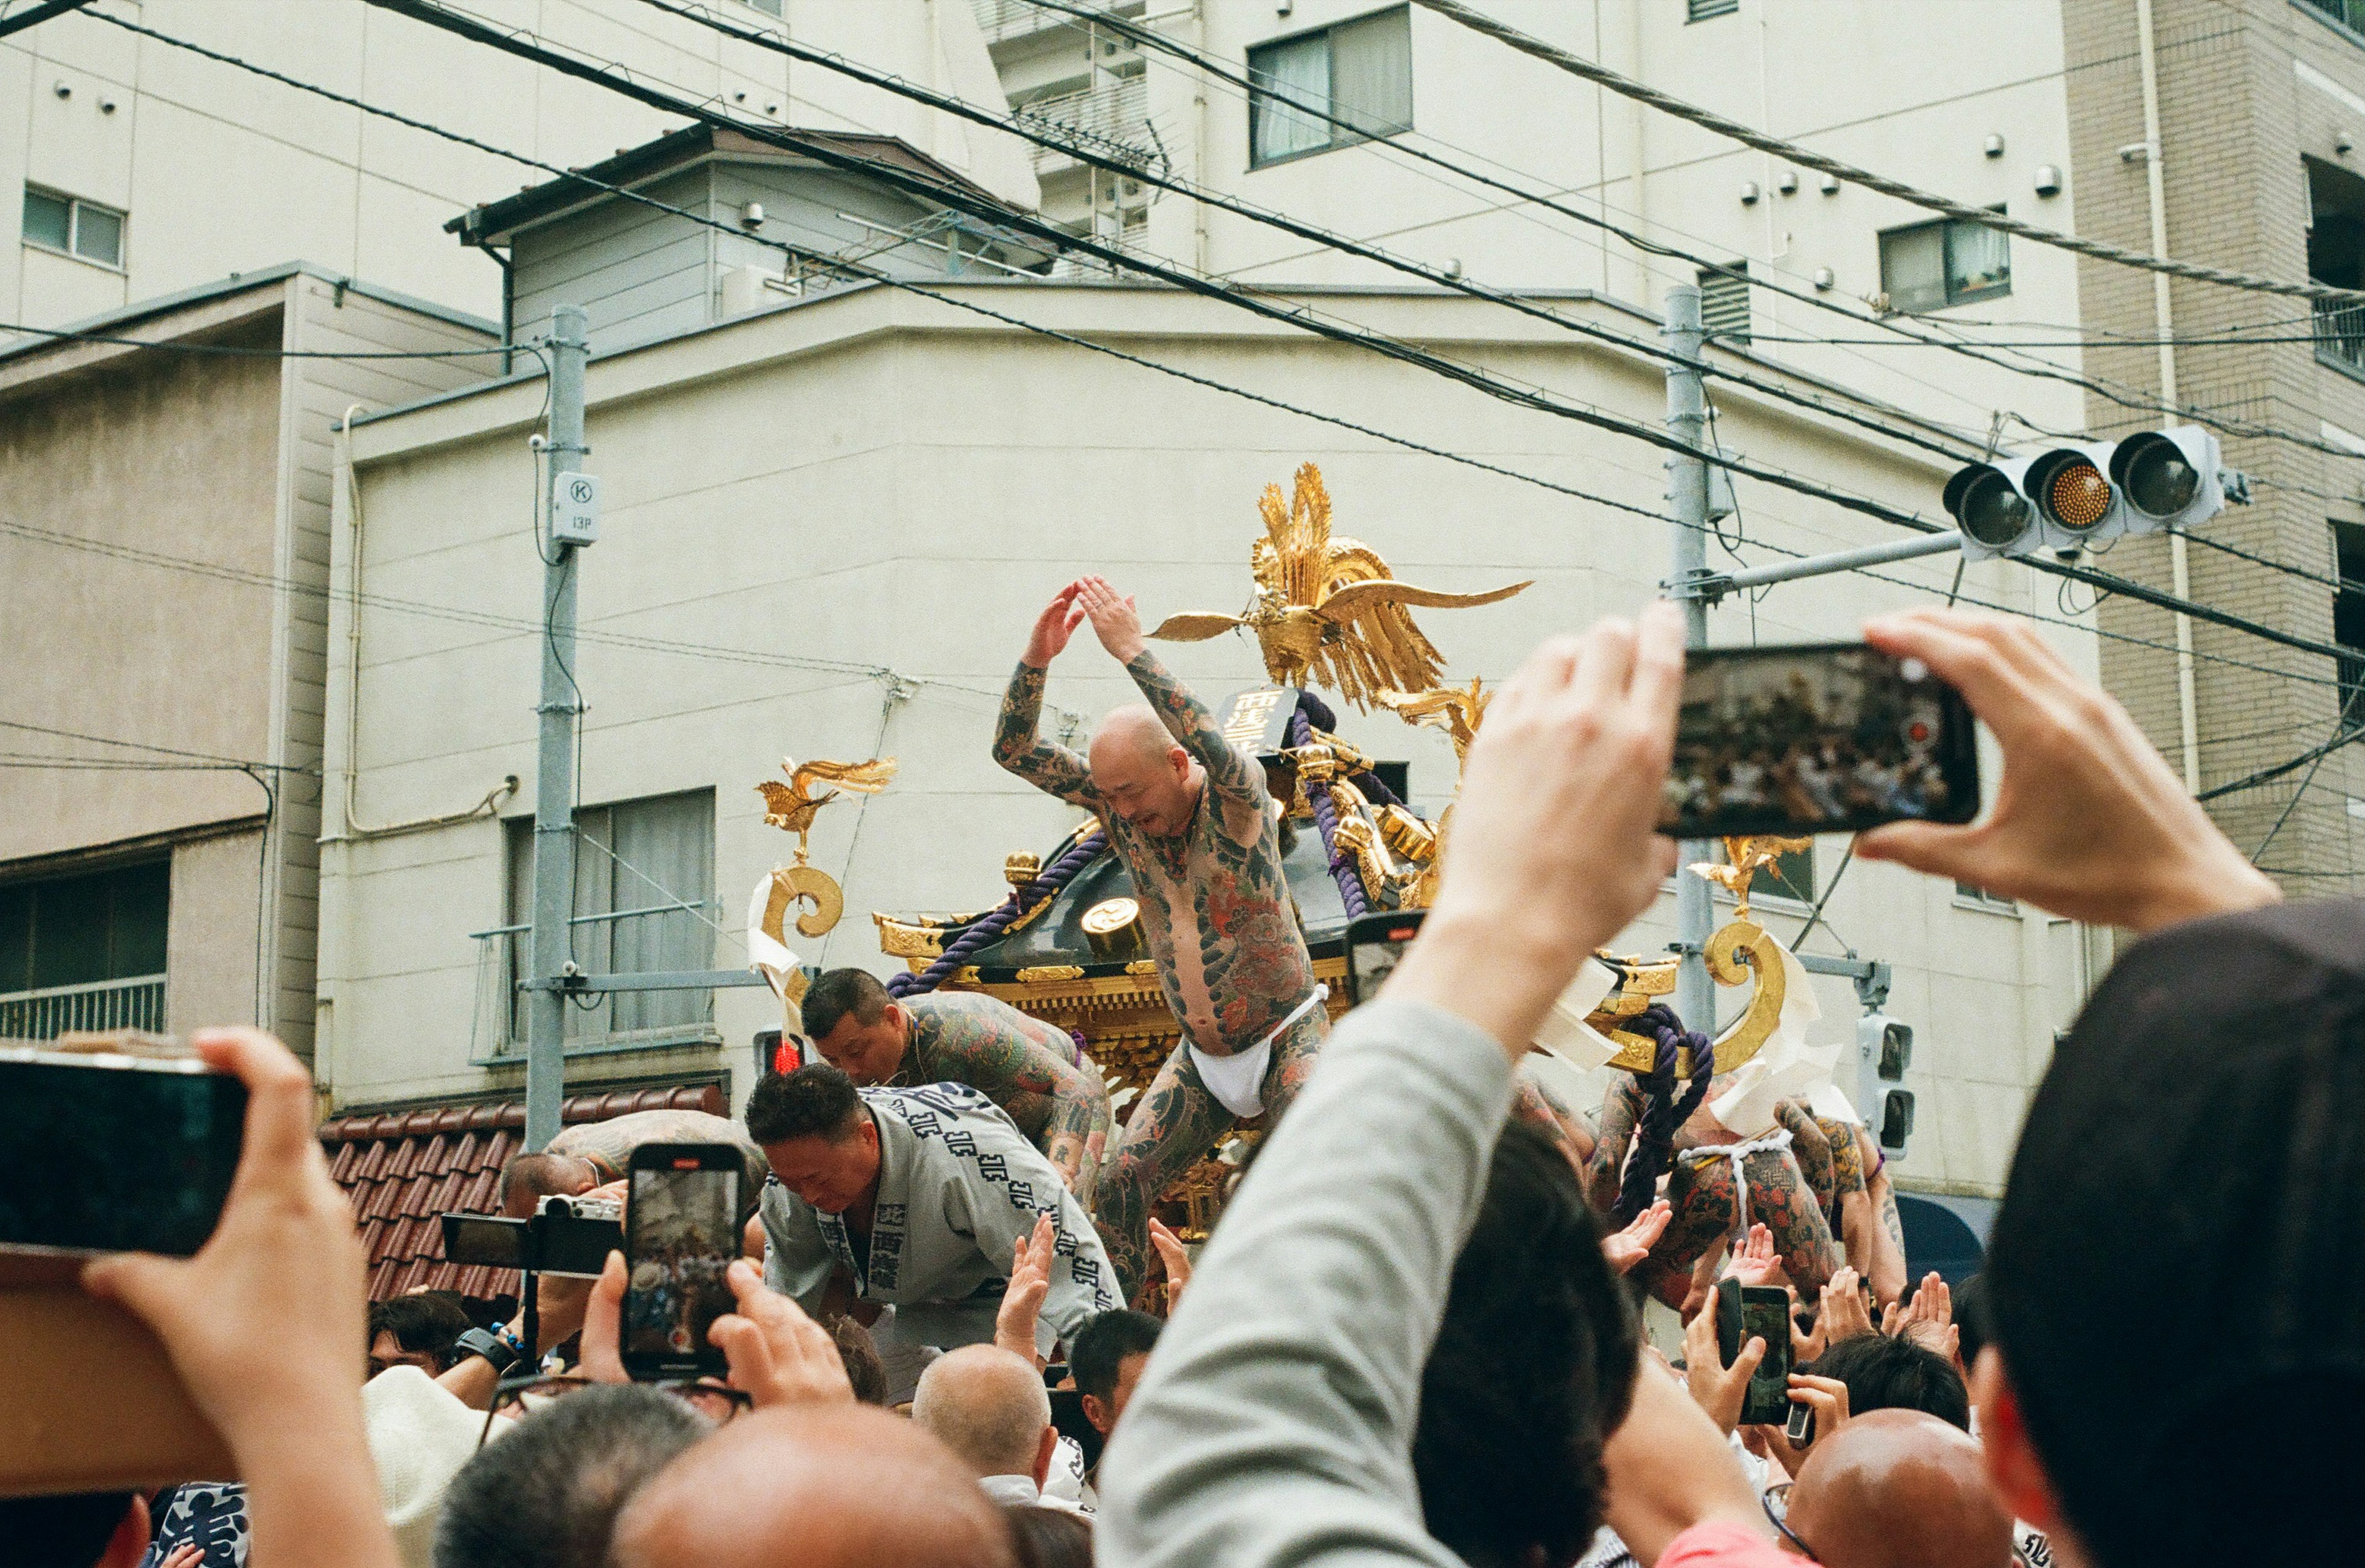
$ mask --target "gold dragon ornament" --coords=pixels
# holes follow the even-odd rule
[[[762,927],[776,940],[785,940],[781,926],[790,904],[811,904],[796,917],[796,929],[807,938],[824,935],[840,921],[844,905],[843,890],[834,878],[809,864],[809,834],[820,810],[846,791],[874,795],[883,790],[898,770],[898,759],[886,756],[855,764],[814,759],[800,766],[784,757],[782,767],[790,778],[788,785],[767,779],[755,787],[766,801],[765,823],[798,834],[793,865],[775,868]],[[814,794],[816,783],[843,787]]]
[[[1321,685],[1362,711],[1384,691],[1423,691],[1438,682],[1442,657],[1410,619],[1410,608],[1471,608],[1504,599],[1532,585],[1527,580],[1485,593],[1446,593],[1396,581],[1379,554],[1354,539],[1331,533],[1331,505],[1317,465],[1307,462],[1295,473],[1294,496],[1285,503],[1279,485],[1267,485],[1259,504],[1267,532],[1251,550],[1257,595],[1243,615],[1188,610],[1170,616],[1149,634],[1164,641],[1199,642],[1244,626],[1255,633],[1271,679],[1278,686]]]
[[[1466,688],[1435,689],[1416,693],[1397,690],[1380,692],[1377,700],[1413,725],[1441,730],[1450,739],[1457,759],[1457,770],[1466,765],[1467,751],[1475,735],[1492,694],[1485,691],[1481,679],[1474,678]],[[1440,813],[1433,830],[1434,842],[1425,865],[1405,897],[1407,907],[1426,908],[1435,901],[1453,807],[1450,803]]]

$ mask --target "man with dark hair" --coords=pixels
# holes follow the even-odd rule
[[[981,993],[939,991],[896,1002],[875,975],[856,967],[825,971],[810,987],[800,1007],[806,1033],[820,1055],[863,1087],[901,1087],[943,1081],[966,1084],[1000,1106],[1048,1159],[1068,1187],[1089,1210],[1112,1119],[1106,1085],[1099,1068],[1067,1032]]]
[[[454,1342],[473,1326],[466,1314],[449,1301],[437,1296],[420,1294],[400,1296],[371,1305],[368,1319],[367,1375],[374,1378],[394,1365],[414,1366],[433,1379],[449,1369]]]
[[[1830,1347],[1813,1362],[1799,1369],[1803,1373],[1835,1380],[1847,1387],[1847,1408],[1851,1417],[1883,1409],[1906,1409],[1926,1413],[1967,1432],[1969,1428],[1969,1402],[1964,1380],[1948,1360],[1904,1335],[1854,1335]]]
[[[738,1151],[744,1166],[743,1205],[751,1206],[767,1173],[761,1153],[730,1118],[689,1109],[658,1109],[565,1126],[542,1152],[513,1156],[503,1167],[501,1183],[502,1213],[513,1218],[528,1217],[545,1195],[576,1196],[626,1177],[633,1150],[649,1143],[722,1143]]]
[[[138,1494],[118,1492],[0,1498],[0,1542],[6,1542],[6,1561],[14,1568],[136,1568],[150,1542],[150,1516],[144,1501]]]
[[[1570,1562],[1580,1554],[1602,1521],[1606,1493],[1605,1444],[1625,1417],[1636,1377],[1638,1326],[1601,1249],[1601,1234],[1573,1169],[1550,1135],[1514,1119],[1496,1146],[1474,1224],[1455,1262],[1441,1326],[1423,1372],[1412,1455],[1429,1533],[1474,1565]]]
[[[617,1516],[636,1491],[675,1457],[713,1431],[713,1423],[680,1399],[646,1385],[622,1384],[583,1389],[528,1415],[458,1472],[445,1495],[434,1545],[434,1568],[601,1568]]]
[[[1053,1255],[1038,1338],[1070,1335],[1093,1313],[1113,1305],[1114,1276],[1093,1226],[1057,1173],[1003,1112],[974,1089],[948,1082],[905,1090],[861,1089],[833,1065],[818,1063],[760,1079],[745,1107],[745,1126],[772,1166],[760,1207],[767,1240],[766,1280],[816,1316],[859,1301],[897,1306],[876,1328],[880,1345],[952,1347],[991,1341],[1012,1261],[1043,1217],[1052,1222]]]
[[[1160,1319],[1138,1311],[1122,1308],[1097,1315],[1087,1321],[1072,1338],[1069,1361],[1086,1419],[1104,1440],[1114,1432],[1164,1327]]]

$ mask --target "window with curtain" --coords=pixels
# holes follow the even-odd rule
[[[623,974],[708,969],[713,962],[713,802],[711,790],[577,809],[571,955],[586,972]],[[568,1009],[566,1044],[589,1045],[622,1036],[657,1042],[701,1036],[712,1015],[712,993],[701,990],[606,992],[596,1007]],[[532,923],[534,826],[528,817],[509,823],[509,923]],[[516,975],[530,973],[531,933],[517,932],[510,938]],[[521,998],[513,1006],[508,1049],[522,1050],[524,1012]]]
[[[1403,132],[1412,126],[1412,97],[1409,7],[1400,6],[1317,31],[1254,47],[1249,52],[1251,167]]]
[[[1892,310],[1924,311],[2011,293],[2009,236],[1977,221],[1947,219],[1885,231],[1878,236],[1882,286]]]

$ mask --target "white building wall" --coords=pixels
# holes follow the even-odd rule
[[[763,823],[755,784],[788,756],[902,759],[888,792],[821,813],[813,861],[846,883],[848,918],[805,958],[884,968],[866,912],[973,910],[996,900],[1008,851],[1048,848],[1075,815],[999,771],[987,754],[997,700],[1033,614],[1059,585],[1100,571],[1140,596],[1145,616],[1243,601],[1258,491],[1310,458],[1322,464],[1342,530],[1380,548],[1405,578],[1452,589],[1537,579],[1507,606],[1423,617],[1456,678],[1500,679],[1540,638],[1645,602],[1664,568],[1663,526],[1420,455],[879,289],[851,290],[593,364],[588,437],[606,492],[602,541],[583,557],[580,680],[589,706],[580,799],[588,804],[705,786],[716,790],[716,893],[730,913],[791,844]],[[1956,906],[1951,890],[1869,864],[1854,869],[1829,911],[1834,927],[1898,967],[1897,1011],[1920,1027],[1923,1123],[1905,1169],[1923,1180],[1990,1191],[2000,1182],[2025,1087],[2077,996],[2073,928]],[[467,1065],[476,956],[466,932],[501,924],[500,831],[487,823],[330,849],[324,862],[321,991],[335,1013],[334,1094],[347,1104],[516,1088],[520,1070]],[[1199,303],[1145,289],[970,285],[965,296],[1065,330],[1110,334],[1166,363],[1648,508],[1659,505],[1657,454]],[[527,449],[542,392],[530,382],[363,423],[354,435],[370,593],[534,618],[543,576],[526,528]],[[537,638],[390,610],[364,606],[359,787],[379,813],[409,816],[464,807],[505,771],[532,777]],[[1657,373],[1478,303],[1362,295],[1357,306],[1388,330],[1649,420],[1663,396]],[[1734,403],[1728,431],[1849,484],[1900,499],[1935,483],[1929,466]],[[722,1056],[578,1058],[572,1084],[721,1064],[746,1081],[748,1038],[779,1019],[768,991],[719,994]],[[1754,619],[1761,636],[1848,635],[1866,610],[1918,599],[1900,588],[1822,584],[1767,600]],[[1345,733],[1378,756],[1411,757],[1416,802],[1433,813],[1453,788],[1450,749],[1390,717],[1349,716]],[[1749,490],[1752,533],[1798,549],[1871,539],[1877,524]],[[1050,701],[1086,723],[1131,689],[1087,639],[1054,669]],[[1262,679],[1251,644],[1230,639],[1160,651],[1210,700]],[[1842,982],[1819,982],[1828,1035],[1852,1037],[1854,1000]],[[1666,901],[1620,944],[1654,951],[1668,939]],[[1732,604],[1712,618],[1718,641],[1747,640],[1751,611]],[[701,644],[703,653],[614,645],[616,633]],[[1799,922],[1765,906],[1777,933]]]
[[[0,243],[0,306],[9,320],[47,327],[297,257],[451,308],[499,318],[499,271],[441,230],[449,218],[549,175],[73,14],[0,40],[0,222],[14,223],[20,187],[28,183],[129,212],[124,264],[115,269],[19,243]],[[678,127],[678,122],[615,94],[364,5],[312,0],[105,0],[101,11],[564,168],[588,164]],[[471,13],[614,61],[693,96],[771,123],[898,135],[1008,199],[1032,206],[1037,187],[1020,151],[902,100],[626,0],[490,0]],[[733,17],[972,97],[993,92],[992,71],[967,6],[924,0],[793,0],[785,22],[718,0]]]

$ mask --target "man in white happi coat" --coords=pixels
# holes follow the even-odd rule
[[[844,1311],[869,1321],[882,1305],[895,1311],[874,1326],[883,1354],[899,1346],[948,1348],[993,1340],[996,1316],[1018,1245],[1048,1216],[1055,1228],[1048,1292],[1041,1308],[1038,1350],[1070,1335],[1093,1314],[1116,1305],[1115,1278],[1093,1226],[1048,1160],[991,1100],[961,1083],[860,1090],[835,1066],[814,1064],[761,1080],[746,1106],[745,1125],[772,1167],[759,1207],[767,1240],[766,1281],[812,1312]]]

